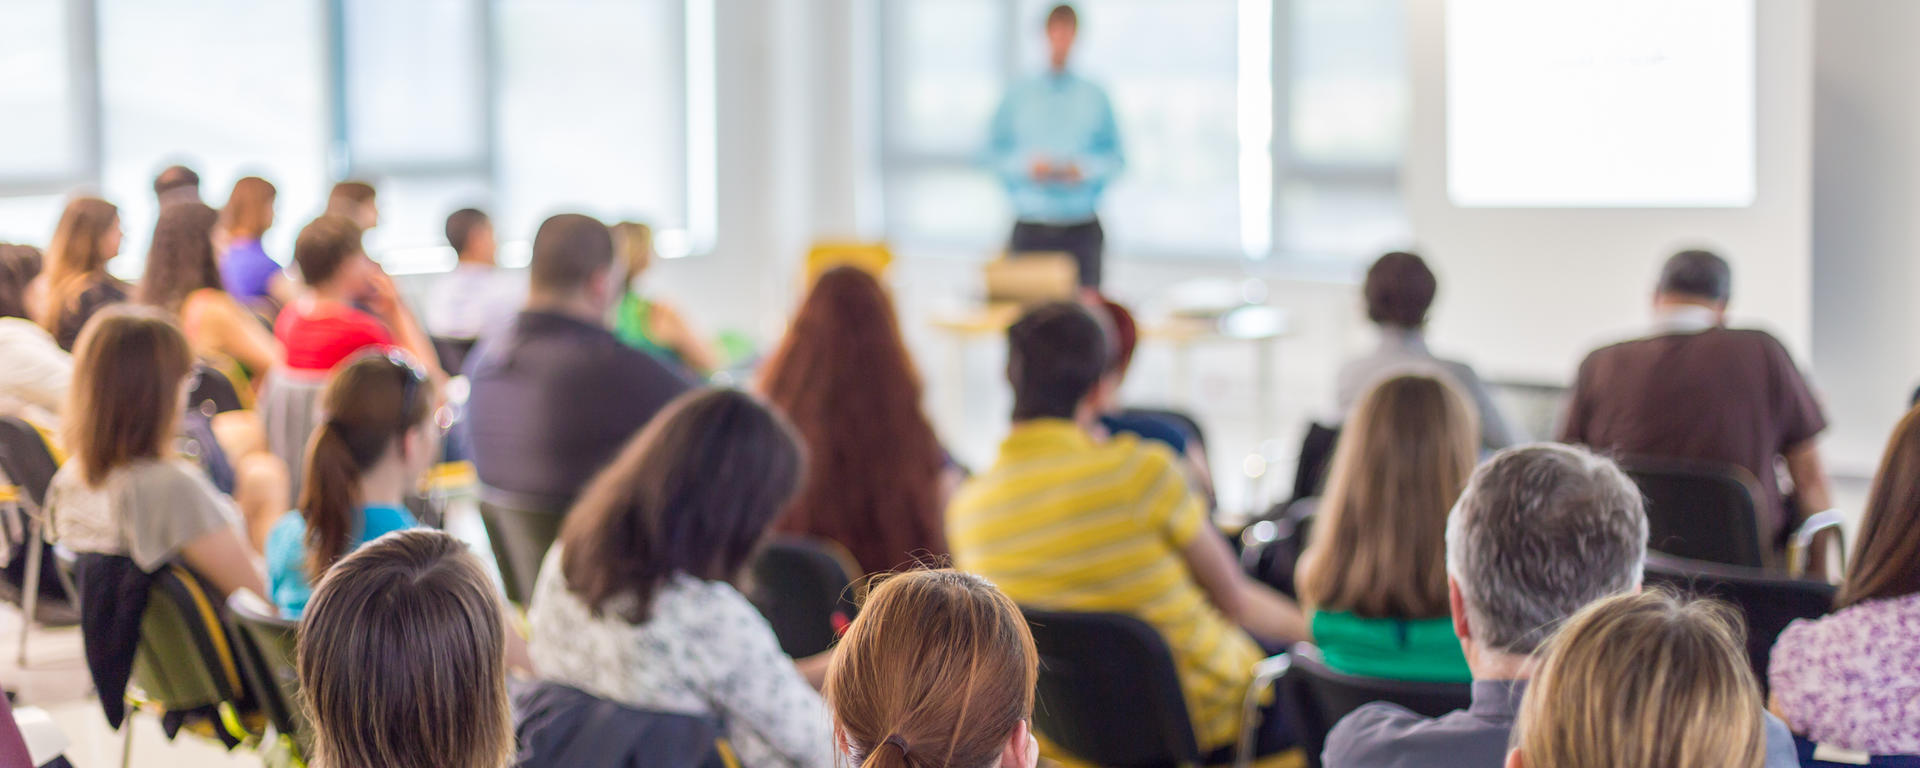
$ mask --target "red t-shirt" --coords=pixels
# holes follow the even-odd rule
[[[310,371],[329,371],[340,362],[365,348],[393,346],[394,342],[391,332],[372,315],[351,307],[329,303],[322,304],[298,301],[284,308],[275,322],[275,335],[285,348],[286,363],[290,369]]]

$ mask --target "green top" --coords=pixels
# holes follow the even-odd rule
[[[650,354],[659,359],[684,367],[685,363],[675,351],[661,344],[652,334],[652,302],[635,292],[629,292],[623,298],[617,312],[614,332],[618,339],[628,346]]]
[[[1316,611],[1310,617],[1313,640],[1329,667],[1346,674],[1411,681],[1468,682],[1472,679],[1450,617],[1421,619],[1365,618],[1346,612]]]

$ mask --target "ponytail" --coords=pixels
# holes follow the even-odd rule
[[[301,494],[298,506],[306,524],[306,548],[309,554],[309,580],[316,583],[331,565],[345,554],[357,504],[355,490],[361,467],[339,427],[329,419],[318,427],[310,441]]]
[[[896,734],[887,737],[867,752],[860,768],[905,768],[911,765],[911,750],[904,739]]]

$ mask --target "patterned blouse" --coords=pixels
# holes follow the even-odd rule
[[[824,703],[782,651],[769,625],[748,600],[730,585],[677,574],[656,595],[649,620],[636,626],[620,618],[617,598],[599,618],[566,587],[558,565],[562,549],[556,545],[549,553],[538,577],[528,616],[532,631],[530,653],[541,676],[640,709],[707,716],[719,720],[745,768],[832,768],[834,761],[830,720]]]
[[[1862,602],[1819,620],[1794,622],[1779,636],[1771,655],[1769,681],[1782,714],[1796,732],[1817,743],[1879,755],[1920,755],[1920,593]]]

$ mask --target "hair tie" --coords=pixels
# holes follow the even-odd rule
[[[896,734],[887,736],[882,742],[882,746],[890,745],[897,748],[904,758],[911,753],[907,744],[902,737]]]

